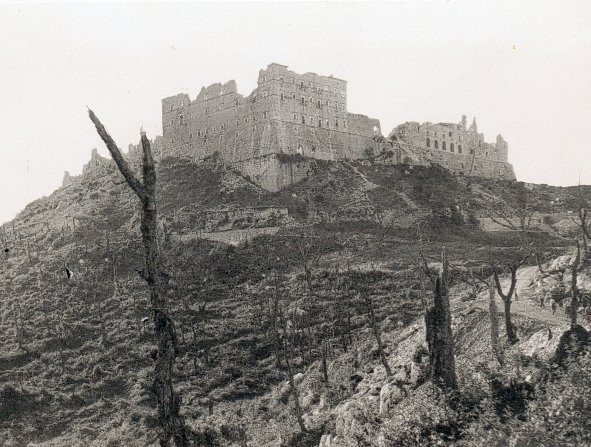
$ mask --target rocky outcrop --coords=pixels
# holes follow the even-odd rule
[[[67,170],[64,173],[63,179],[62,182],[62,187],[66,187],[70,185],[72,183],[73,179],[73,178]]]
[[[382,417],[387,416],[390,412],[396,405],[402,401],[407,394],[407,390],[402,386],[394,382],[387,382],[382,388],[380,392],[379,401],[379,416]]]
[[[109,159],[105,158],[98,154],[98,151],[95,147],[91,152],[91,158],[89,162],[83,166],[82,174],[85,176],[90,174],[97,175],[103,175],[109,173],[109,168],[111,164]]]

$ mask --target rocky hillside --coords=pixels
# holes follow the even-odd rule
[[[420,401],[436,409],[439,405],[421,371],[422,281],[415,268],[419,244],[428,257],[437,257],[444,245],[455,264],[480,266],[493,257],[504,261],[533,243],[544,257],[571,250],[572,224],[550,234],[505,232],[485,233],[478,227],[478,218],[492,208],[505,212],[519,209],[518,191],[535,211],[563,213],[573,210],[573,191],[550,187],[528,190],[524,185],[454,176],[437,167],[388,167],[319,161],[304,180],[276,193],[265,192],[223,165],[196,165],[185,160],[165,159],[159,164],[159,204],[162,220],[160,239],[169,275],[169,303],[181,344],[174,381],[183,397],[183,412],[197,445],[244,445],[244,432],[250,446],[309,445],[339,446],[352,445],[427,445],[425,433],[410,428],[421,414]],[[146,286],[137,273],[143,266],[137,201],[111,162],[70,180],[68,185],[30,204],[13,220],[0,228],[3,251],[0,273],[0,327],[5,335],[0,342],[0,440],[7,445],[156,445],[155,401],[150,389],[153,342]],[[251,207],[286,208],[289,218],[280,224],[276,235],[263,235],[235,247],[200,239],[206,210],[242,209]],[[469,390],[485,387],[492,367],[470,366],[470,361],[488,362],[485,337],[488,316],[478,301],[467,303],[458,299],[465,294],[458,285],[454,325],[462,383]],[[285,383],[286,366],[277,361],[276,343],[270,330],[269,304],[276,296],[301,330],[294,340],[294,365],[298,372],[308,433],[300,436],[293,415],[293,403]],[[391,362],[402,388],[385,378],[377,359],[362,295],[371,297]],[[531,337],[547,332],[548,322],[526,315],[516,316],[522,343],[507,349],[508,355],[520,356]],[[481,434],[476,416],[452,428],[435,418],[424,432],[470,439]],[[323,353],[327,363],[328,382],[320,375]],[[484,391],[473,404],[484,405],[491,395]],[[565,319],[557,320],[554,339],[559,338]],[[501,373],[504,385],[508,383],[514,367]],[[462,397],[462,405],[471,405],[471,395]]]

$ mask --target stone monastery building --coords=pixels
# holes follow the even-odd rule
[[[390,132],[389,139],[400,149],[399,160],[404,163],[426,165],[434,162],[453,171],[469,175],[514,180],[515,176],[512,165],[508,161],[508,144],[499,133],[494,144],[484,142],[484,135],[478,132],[475,118],[467,130],[466,116],[462,115],[462,119],[458,124],[450,123],[441,123],[437,124],[427,123],[408,122],[398,126]]]
[[[513,169],[507,160],[507,144],[499,134],[496,144],[484,143],[484,135],[478,134],[475,121],[467,130],[465,116],[459,124],[406,123],[396,127],[386,140],[382,135],[379,121],[360,114],[349,113],[347,109],[347,82],[332,76],[321,76],[314,73],[297,74],[281,64],[272,63],[265,69],[259,71],[258,86],[246,97],[238,93],[235,80],[203,87],[193,101],[188,94],[179,94],[162,100],[162,116],[163,136],[155,138],[154,147],[157,157],[174,156],[201,160],[216,158],[248,175],[254,183],[268,190],[277,190],[306,176],[314,159],[333,160],[355,160],[371,158],[389,163],[429,164],[435,162],[454,171],[470,175],[514,179]]]

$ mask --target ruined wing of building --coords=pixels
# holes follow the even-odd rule
[[[465,115],[459,124],[441,123],[437,124],[409,122],[396,127],[386,140],[382,135],[379,121],[360,114],[349,113],[347,109],[347,82],[332,76],[321,76],[314,73],[297,74],[281,64],[273,63],[259,72],[257,87],[246,97],[238,93],[235,81],[213,84],[202,88],[193,101],[187,93],[164,98],[162,102],[162,119],[163,135],[152,140],[156,158],[173,157],[189,158],[195,161],[215,159],[232,166],[260,186],[268,190],[275,191],[304,178],[310,170],[310,161],[316,159],[337,161],[370,159],[376,162],[398,164],[403,163],[425,165],[436,163],[453,171],[467,175],[509,179],[515,179],[512,166],[507,161],[507,144],[499,134],[496,144],[485,143],[483,135],[478,133],[475,121],[467,130]],[[94,152],[92,159],[85,171],[102,161]],[[139,153],[139,147],[130,145],[129,151],[132,156]]]
[[[459,123],[441,123],[435,124],[427,122],[422,124],[415,122],[408,122],[400,125],[393,129],[389,136],[389,140],[396,146],[399,152],[399,161],[403,163],[425,165],[436,163],[454,172],[475,176],[511,180],[516,180],[512,165],[508,161],[508,145],[501,135],[497,136],[496,143],[484,143],[484,135],[478,132],[475,118],[468,129],[465,114]]]

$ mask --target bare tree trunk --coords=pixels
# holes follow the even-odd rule
[[[518,341],[517,337],[515,333],[515,329],[512,323],[511,314],[511,307],[512,301],[508,299],[504,300],[504,311],[506,330],[507,338],[512,345]]]
[[[373,306],[373,303],[369,295],[365,295],[364,300],[367,314],[371,328],[373,334],[375,338],[377,343],[378,353],[380,360],[385,369],[387,376],[391,376],[392,372],[388,362],[384,351],[383,344],[381,336],[381,332]]]
[[[327,353],[328,349],[326,341],[322,343],[321,356],[321,362],[323,377],[323,381],[328,384],[329,380],[327,366]]]
[[[579,303],[578,297],[579,293],[577,283],[578,270],[581,262],[581,254],[580,245],[577,239],[577,254],[574,262],[572,266],[571,287],[571,309],[570,311],[571,327],[572,330],[577,324],[578,311]]]
[[[288,354],[285,357],[285,362],[287,367],[288,377],[289,382],[292,395],[294,399],[294,403],[296,414],[297,421],[301,431],[305,432],[307,431],[303,421],[301,405],[300,404],[300,397],[298,388],[295,383],[294,376],[290,360],[288,358]]]
[[[507,337],[510,344],[515,344],[518,340],[511,319],[511,311],[512,297],[516,288],[518,264],[510,265],[511,278],[511,282],[509,290],[507,293],[503,293],[502,287],[500,283],[499,275],[495,265],[493,268],[493,274],[496,288],[504,303],[504,307],[506,330]]]
[[[499,343],[499,332],[498,311],[495,299],[495,291],[494,287],[491,283],[489,286],[489,317],[491,328],[490,327],[491,339],[491,349],[495,357],[501,366],[505,365],[503,355]]]
[[[278,325],[279,311],[279,290],[278,288],[279,284],[276,270],[274,270],[274,288],[273,301],[270,318],[272,322],[271,327],[272,334],[273,340],[272,339],[273,346],[275,353],[275,363],[277,369],[281,369],[281,348],[282,350],[281,342]]]
[[[294,405],[298,424],[302,433],[307,432],[302,415],[303,413],[301,408],[299,390],[294,379],[294,373],[292,365],[293,341],[289,340],[287,319],[284,314],[283,310],[280,310],[278,317],[280,320],[283,334],[282,345],[284,361],[286,365],[289,385],[292,396],[294,399]],[[297,314],[297,310],[294,314]]]
[[[180,395],[175,394],[172,382],[173,367],[177,352],[177,339],[172,319],[168,315],[166,307],[166,280],[162,271],[163,267],[157,240],[157,226],[158,216],[156,204],[156,172],[149,141],[142,130],[141,141],[143,152],[143,182],[136,178],[115,143],[94,113],[89,109],[89,116],[128,184],[140,199],[142,207],[141,222],[140,226],[145,253],[145,270],[141,273],[150,290],[150,300],[153,313],[154,328],[157,344],[153,390],[157,398],[158,406],[158,418],[160,426],[159,437],[161,447],[168,446],[172,437],[177,447],[188,446],[188,440],[184,421],[179,414],[182,400]]]
[[[442,258],[442,273],[436,278],[434,288],[434,302],[428,303],[425,315],[426,333],[426,337],[429,353],[431,370],[431,374],[433,382],[445,388],[453,389],[457,389],[457,382],[455,370],[454,345],[451,324],[451,317],[450,306],[447,287],[448,279],[448,262],[444,251]]]

